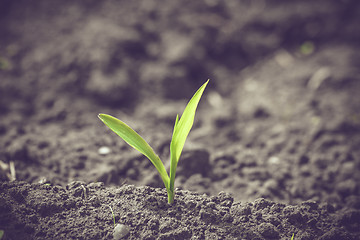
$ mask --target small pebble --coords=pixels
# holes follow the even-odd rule
[[[98,149],[98,153],[101,155],[106,155],[110,153],[111,151],[111,149],[109,147],[103,146]]]
[[[114,240],[118,240],[123,238],[128,235],[130,230],[129,231],[129,227],[123,224],[117,224],[114,229],[113,234],[113,238]]]
[[[280,159],[278,157],[274,156],[273,156],[268,159],[268,160],[270,164],[279,164],[280,163]]]

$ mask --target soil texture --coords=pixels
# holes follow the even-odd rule
[[[131,1],[93,0],[81,1],[59,0],[18,1],[0,0],[0,228],[4,233],[2,240],[33,239],[259,239],[330,240],[360,240],[360,2],[356,0],[285,1],[281,0],[231,0],[169,1],[149,0]],[[117,117],[128,124],[147,140],[169,170],[169,146],[176,115],[181,114],[192,95],[207,79],[211,79],[198,106],[193,128],[189,135],[177,169],[175,201],[173,205],[167,204],[167,194],[160,177],[151,162],[108,129],[96,116],[100,113],[106,113]]]

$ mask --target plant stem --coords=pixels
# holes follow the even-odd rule
[[[174,192],[172,191],[168,191],[168,202],[169,204],[173,204],[174,200]]]

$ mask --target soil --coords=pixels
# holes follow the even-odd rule
[[[160,1],[156,0],[126,1],[81,1],[57,0],[21,1],[1,0],[0,5],[0,229],[5,232],[2,240],[19,239],[279,239],[311,240],[360,239],[360,28],[360,2],[356,0],[282,1],[278,0],[234,1],[203,0],[199,1]],[[136,129],[149,143],[169,168],[169,145],[176,114],[181,114],[191,96],[207,79],[211,79],[197,110],[194,126],[188,138],[177,169],[175,203],[169,206],[165,188],[153,165],[144,157],[107,128],[97,117],[97,113],[106,113],[117,117]]]

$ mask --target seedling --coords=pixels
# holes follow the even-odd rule
[[[125,123],[116,118],[106,114],[99,114],[99,118],[113,131],[131,146],[147,157],[152,163],[158,171],[167,191],[168,197],[168,203],[172,204],[174,200],[174,184],[177,165],[187,137],[193,125],[196,110],[203,92],[209,81],[208,79],[197,91],[193,96],[187,105],[180,119],[178,114],[176,118],[172,138],[170,145],[170,172],[169,176],[164,165],[158,156],[146,141],[141,136]]]
[[[116,224],[115,215],[111,206],[109,205],[110,210],[111,210],[113,220],[114,228]]]

